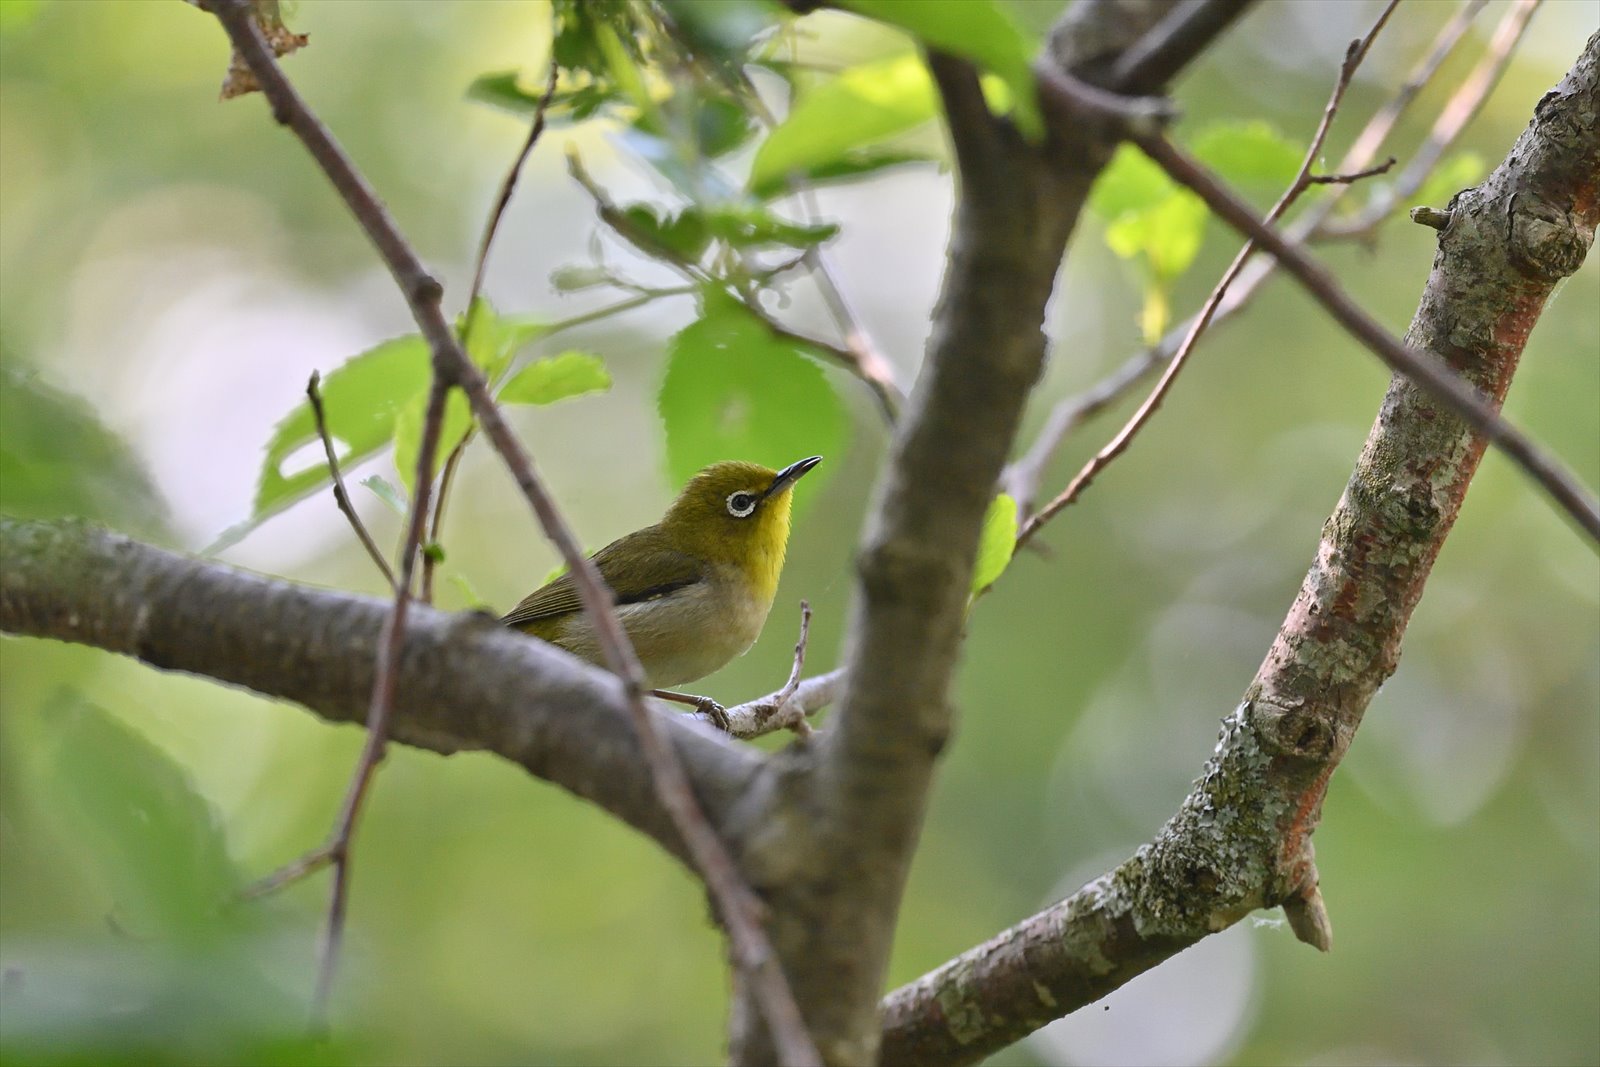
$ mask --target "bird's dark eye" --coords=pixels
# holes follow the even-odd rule
[[[757,498],[754,494],[743,491],[739,491],[730,495],[726,501],[727,509],[730,515],[737,518],[744,518],[752,514],[757,502]]]

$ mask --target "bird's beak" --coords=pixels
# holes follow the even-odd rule
[[[801,477],[822,462],[823,456],[812,456],[787,466],[778,472],[764,495],[769,498],[778,495],[786,491]]]

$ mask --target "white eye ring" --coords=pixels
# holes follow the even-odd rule
[[[727,496],[726,503],[728,513],[734,517],[741,518],[749,517],[755,509],[758,499],[755,494],[745,491],[737,491]]]

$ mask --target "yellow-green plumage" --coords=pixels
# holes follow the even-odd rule
[[[705,468],[691,480],[658,523],[620,538],[591,557],[616,598],[617,612],[653,688],[681,685],[712,673],[748,649],[758,637],[775,596],[789,534],[792,484],[821,460],[813,456],[778,472],[752,463],[724,462]],[[569,573],[534,591],[501,620],[505,623],[549,642],[595,664],[603,663],[603,656]]]

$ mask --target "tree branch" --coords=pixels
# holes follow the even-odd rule
[[[801,752],[796,745],[756,788],[752,821],[742,824],[745,870],[772,902],[772,937],[829,1063],[872,1063],[879,1031],[877,1004],[903,888],[938,754],[951,729],[948,690],[958,649],[982,520],[1046,350],[1041,325],[1066,243],[1093,179],[1109,158],[1115,141],[1098,114],[1104,91],[1083,80],[1068,112],[1086,120],[1037,146],[988,109],[974,69],[967,62],[934,52],[927,61],[942,100],[960,174],[947,271],[919,382],[896,425],[892,452],[861,547],[842,698],[830,728]],[[1062,68],[1079,77],[1088,42],[1095,58],[1114,58],[1176,5],[1083,1],[1071,7],[1051,47]],[[776,1060],[760,1025],[735,1003],[733,1059],[744,1064]]]
[[[0,519],[0,632],[80,643],[132,657],[157,668],[195,674],[302,705],[329,722],[363,723],[374,678],[374,657],[388,602],[266,578],[218,563],[177,555],[89,526]],[[392,738],[439,753],[487,750],[603,808],[687,862],[685,845],[656,796],[617,679],[545,644],[509,631],[481,613],[448,614],[414,604],[399,654]],[[731,807],[761,763],[759,755],[677,715],[651,711],[690,772],[696,794],[713,813]]]
[[[483,374],[467,356],[441,311],[442,289],[423,266],[368,183],[287,80],[251,18],[249,0],[203,0],[221,22],[267,96],[276,119],[297,135],[373,242],[399,286],[431,351],[435,393],[459,386],[467,396],[475,416],[506,465],[542,527],[567,564],[609,669],[621,680],[626,703],[656,795],[671,818],[714,901],[737,965],[741,968],[786,1061],[802,1066],[821,1063],[759,919],[763,906],[744,882],[729,852],[696,799],[687,773],[646,702],[643,671],[596,566],[582,551],[535,470],[530,457],[498,411]],[[432,453],[425,437],[416,496],[424,503],[432,476]],[[395,608],[396,628],[403,624],[405,599],[409,592],[409,560],[402,560],[402,591]],[[374,696],[374,745],[382,746],[380,705]]]
[[[885,998],[882,1063],[946,1066],[973,1063],[1048,1022],[1097,999],[1187,946],[1260,908],[1283,905],[1301,939],[1326,948],[1329,930],[1311,843],[1329,778],[1347,750],[1371,699],[1397,666],[1401,637],[1484,451],[1485,440],[1405,376],[1397,374],[1295,602],[1242,702],[1224,722],[1217,751],[1182,807],[1153,840],[1115,871]],[[1413,345],[1444,353],[1496,405],[1502,402],[1533,325],[1559,279],[1579,267],[1600,218],[1600,40],[1597,33],[1563,83],[1539,103],[1532,123],[1500,166],[1481,186],[1462,193],[1406,339]]]

